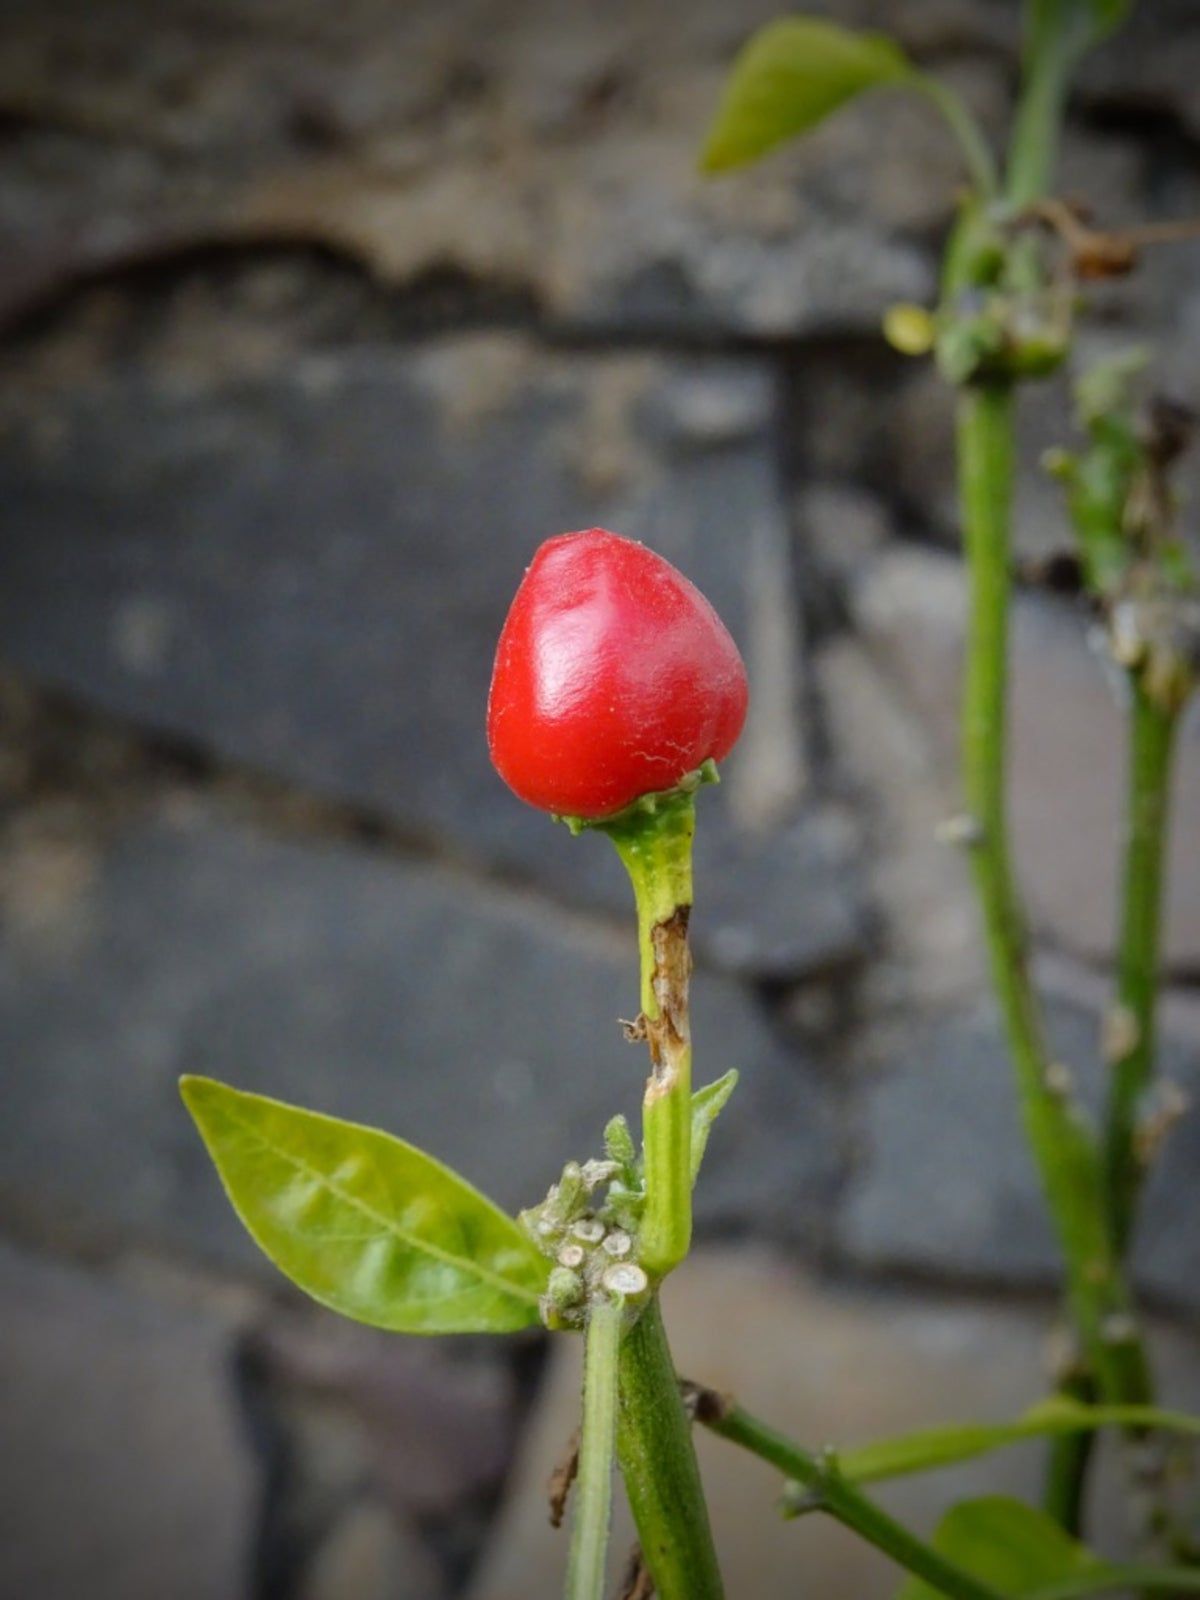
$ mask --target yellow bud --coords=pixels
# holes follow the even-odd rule
[[[883,332],[888,343],[897,351],[908,356],[919,356],[927,354],[934,346],[936,335],[936,326],[932,314],[925,309],[914,304],[902,303],[891,306],[884,315]]]

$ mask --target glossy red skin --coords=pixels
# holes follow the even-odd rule
[[[645,794],[671,789],[709,758],[720,762],[734,746],[744,723],[748,700],[747,674],[736,646],[710,603],[675,567],[645,546],[598,528],[552,538],[540,546],[517,592],[499,640],[488,704],[487,731],[491,758],[502,778],[523,801],[551,812],[596,820],[620,811]]]

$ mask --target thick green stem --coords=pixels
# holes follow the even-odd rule
[[[1010,862],[1006,803],[1007,663],[1011,575],[1011,498],[1015,468],[1012,387],[998,383],[969,386],[960,396],[958,418],[960,488],[970,583],[970,607],[963,715],[963,782],[970,823],[972,863],[982,911],[992,977],[1014,1064],[1021,1115],[1065,1261],[1070,1310],[1088,1360],[1105,1400],[1142,1404],[1152,1398],[1149,1369],[1109,1233],[1101,1164],[1095,1140],[1069,1093],[1061,1070],[1053,1067],[1030,971],[1026,929]]]
[[[760,1457],[812,1492],[813,1510],[823,1510],[895,1561],[900,1567],[924,1579],[953,1600],[1000,1600],[997,1592],[951,1562],[903,1526],[841,1476],[832,1457],[824,1458],[807,1452],[734,1403],[701,1390],[696,1411],[697,1420],[722,1437]]]
[[[1079,1600],[1086,1596],[1119,1591],[1165,1592],[1169,1594],[1200,1593],[1200,1572],[1195,1568],[1160,1568],[1131,1565],[1106,1567],[1098,1572],[1085,1570],[1077,1575],[1026,1593],[1021,1600]]]
[[[1071,63],[1071,54],[1060,32],[1032,42],[1023,92],[1018,107],[1010,145],[1006,187],[1009,200],[1018,207],[1026,206],[1047,192],[1055,170]]]
[[[1081,1430],[1062,1435],[1052,1440],[1047,1454],[1044,1503],[1045,1510],[1073,1537],[1079,1537],[1083,1530],[1087,1477],[1095,1441],[1094,1432]],[[1059,1395],[1093,1406],[1099,1399],[1094,1381],[1088,1372],[1073,1372],[1058,1384]]]
[[[691,1237],[691,1095],[692,1061],[688,999],[690,956],[687,935],[692,896],[691,850],[695,816],[693,795],[679,794],[663,800],[653,810],[640,812],[606,827],[630,874],[636,899],[641,963],[641,1017],[638,1024],[649,1045],[651,1069],[643,1100],[643,1138],[645,1207],[639,1232],[639,1262],[652,1278],[661,1279],[686,1257]]]
[[[1107,1199],[1114,1247],[1122,1256],[1128,1250],[1144,1166],[1138,1147],[1139,1113],[1154,1070],[1164,854],[1168,831],[1170,777],[1177,713],[1154,702],[1135,676],[1133,683],[1123,889],[1117,969],[1117,1015],[1112,1031],[1115,1042],[1104,1142]]]
[[[653,1298],[622,1342],[619,1369],[618,1457],[644,1557],[660,1600],[723,1600],[723,1589],[688,1418],[682,1403],[657,1299]]]
[[[599,1301],[589,1313],[586,1335],[583,1398],[583,1414],[565,1600],[603,1600],[612,1496],[612,1479],[616,1424],[618,1356],[624,1311],[622,1301]]]

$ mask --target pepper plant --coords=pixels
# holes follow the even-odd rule
[[[1104,234],[1051,193],[1063,108],[1075,64],[1125,20],[1130,0],[1026,0],[1022,90],[1006,160],[1000,161],[953,88],[918,69],[893,40],[795,16],[761,29],[737,59],[703,157],[712,173],[750,163],[871,88],[916,93],[931,102],[961,149],[967,182],[945,257],[939,306],[891,308],[884,331],[901,350],[934,355],[956,395],[962,521],[970,583],[962,742],[963,812],[950,831],[969,853],[1025,1130],[1061,1251],[1072,1351],[1051,1392],[1014,1421],[934,1428],[841,1452],[803,1447],[721,1395],[675,1373],[657,1291],[689,1251],[692,1196],[710,1131],[737,1084],[733,1071],[695,1090],[689,1020],[691,848],[698,798],[738,738],[747,709],[747,680],[736,646],[706,599],[666,561],[636,542],[599,529],[548,539],[525,574],[500,637],[486,721],[493,763],[515,794],[581,833],[610,839],[633,882],[641,966],[640,1010],[625,1032],[649,1048],[640,1143],[621,1115],[610,1120],[597,1153],[567,1162],[547,1195],[514,1220],[430,1156],[395,1137],[192,1077],[181,1088],[237,1212],[262,1249],[304,1291],[339,1313],[398,1333],[505,1333],[536,1324],[586,1343],[579,1450],[556,1476],[555,1516],[574,1487],[565,1592],[569,1600],[601,1600],[615,1461],[636,1521],[641,1551],[622,1594],[671,1600],[719,1600],[724,1592],[691,1436],[700,1425],[774,1465],[785,1479],[784,1513],[827,1513],[890,1556],[905,1575],[897,1600],[1060,1600],[1099,1593],[1200,1594],[1200,1557],[1186,1444],[1200,1420],[1162,1409],[1127,1267],[1144,1173],[1180,1108],[1156,1077],[1155,1020],[1171,761],[1180,716],[1200,672],[1200,593],[1168,480],[1188,427],[1177,407],[1136,403],[1141,356],[1121,355],[1082,375],[1076,388],[1082,443],[1046,459],[1063,484],[1079,587],[1101,623],[1129,711],[1128,807],[1114,992],[1102,1043],[1110,1084],[1100,1124],[1088,1117],[1050,1046],[1029,964],[1029,939],[1010,848],[1006,803],[1006,735],[1015,407],[1022,387],[1068,361],[1085,279],[1133,269],[1142,245],[1180,233],[1170,224]],[[1043,1504],[993,1497],[957,1503],[929,1541],[898,1523],[868,1493],[873,1482],[952,1465],[1031,1438],[1048,1441]],[[1083,1543],[1091,1441],[1105,1427],[1123,1439],[1131,1501],[1131,1564],[1114,1566]]]

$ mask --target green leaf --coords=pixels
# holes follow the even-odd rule
[[[1200,1435],[1200,1418],[1144,1406],[1091,1406],[1061,1395],[1043,1400],[1014,1421],[997,1424],[967,1424],[936,1427],[875,1442],[839,1454],[839,1468],[845,1479],[862,1484],[952,1465],[1031,1438],[1094,1430],[1108,1426],[1133,1427]]]
[[[1003,1595],[1018,1596],[1076,1576],[1105,1573],[1108,1567],[1091,1552],[1068,1535],[1046,1513],[1009,1498],[994,1496],[960,1502],[945,1515],[933,1538],[934,1547],[947,1558]],[[896,1600],[942,1600],[941,1592],[915,1576],[900,1589]]]
[[[917,77],[902,49],[886,36],[855,31],[813,18],[784,18],[768,24],[753,36],[736,58],[702,156],[702,169],[713,174],[747,164],[792,137],[805,133],[856,95],[873,87]]]
[[[691,1164],[691,1178],[694,1186],[698,1175],[713,1124],[737,1086],[739,1075],[734,1068],[719,1079],[695,1092],[692,1097]]]
[[[549,1267],[515,1222],[453,1172],[419,1150],[383,1132],[300,1109],[201,1077],[184,1077],[180,1089],[238,1215],[265,1254],[307,1294],[345,1316],[389,1330],[423,1334],[512,1331],[534,1323]]]

